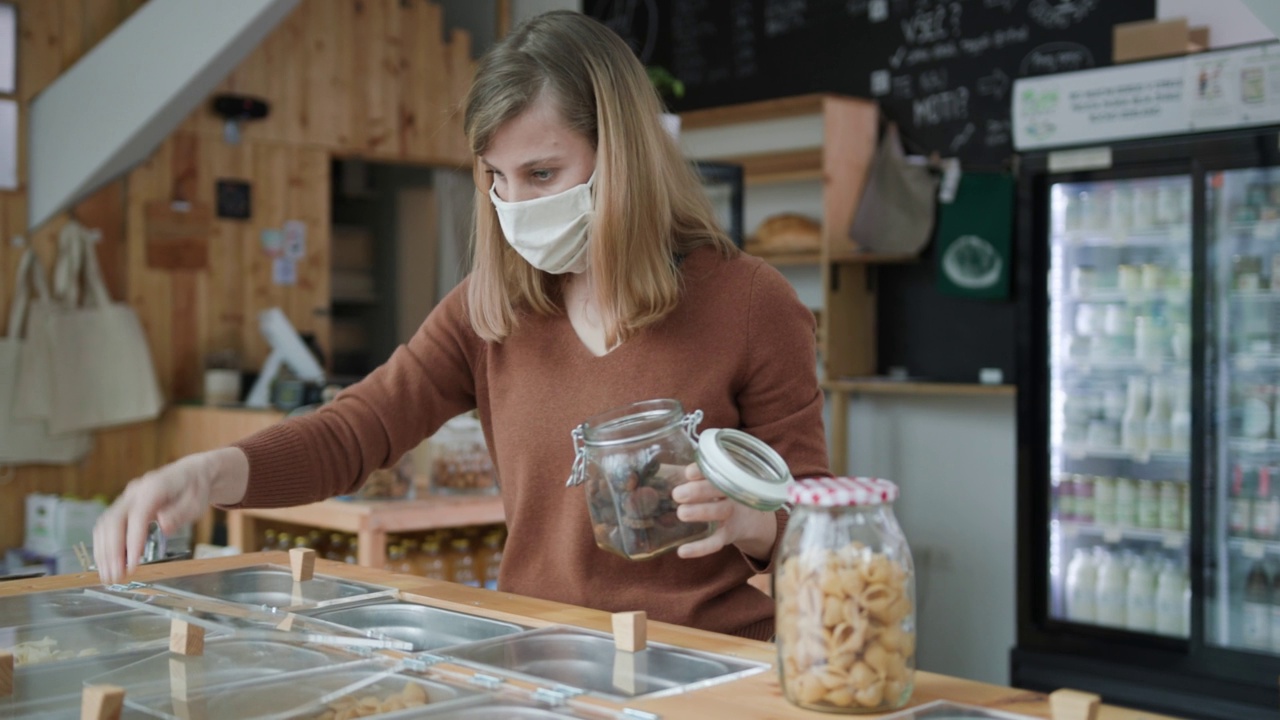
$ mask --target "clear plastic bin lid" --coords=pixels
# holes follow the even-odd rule
[[[207,688],[326,668],[361,660],[360,656],[327,648],[287,642],[222,638],[206,643],[200,655],[189,656],[167,651],[150,655],[134,662],[87,678],[89,684],[105,684],[125,688],[127,696],[142,697],[196,692]]]
[[[195,688],[170,685],[161,693],[126,693],[126,705],[161,718],[184,719],[198,716],[206,720],[273,720],[287,718],[316,718],[347,714],[351,717],[385,716],[401,718],[406,710],[451,703],[477,697],[478,691],[408,671],[400,660],[382,657],[348,663],[322,670],[279,674],[268,679]]]
[[[87,596],[79,589],[0,597],[0,628],[15,627],[76,619],[123,611],[119,605],[103,599]]]
[[[171,625],[168,620],[151,613],[120,607],[121,612],[108,616],[44,623],[0,629],[0,650],[14,654],[16,668],[46,664],[61,663],[100,656],[107,656],[145,649],[162,647],[167,644]]]
[[[14,674],[12,695],[0,698],[0,718],[55,717],[79,718],[83,685],[92,678],[132,664],[155,654],[155,649],[124,654],[92,656],[64,662],[40,664],[17,668]]]
[[[156,618],[161,618],[164,638],[168,637],[173,620],[179,620],[213,632],[247,640],[267,640],[344,647],[360,647],[374,649],[411,650],[412,644],[373,632],[354,629],[294,613],[243,606],[211,599],[174,594],[163,588],[137,583],[86,590],[89,594],[110,599],[126,607],[144,611]]]
[[[219,600],[243,605],[280,610],[290,610],[322,607],[330,604],[351,602],[368,597],[374,597],[392,592],[390,588],[352,581],[318,574],[308,581],[294,581],[290,569],[286,567],[264,564],[168,579],[156,582],[155,586],[167,589],[175,593]]]
[[[567,718],[578,718],[594,720],[610,720],[648,716],[576,704],[561,704],[540,702],[535,699],[510,693],[502,695],[492,695],[442,706],[429,706],[420,710],[396,716],[395,720],[410,720],[418,718],[430,718],[434,720],[492,720],[497,717],[506,720],[563,720]]]

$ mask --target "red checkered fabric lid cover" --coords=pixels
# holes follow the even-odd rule
[[[833,478],[809,478],[796,481],[789,490],[789,500],[794,505],[803,505],[827,507],[871,506],[894,502],[898,498],[899,491],[897,485],[889,480],[866,477],[835,477]]]

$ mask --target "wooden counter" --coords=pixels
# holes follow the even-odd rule
[[[535,627],[556,624],[572,625],[608,632],[612,629],[609,613],[499,592],[484,590],[322,560],[316,564],[316,572],[396,588],[406,600]],[[752,719],[804,717],[823,718],[831,715],[797,709],[783,698],[776,673],[772,670],[737,680],[671,697],[627,702],[628,707],[655,713],[665,718],[733,718]],[[925,672],[917,672],[912,706],[943,699],[1042,718],[1050,718],[1047,695],[964,680]],[[647,632],[651,641],[729,655],[772,664],[776,661],[774,645],[652,621]],[[272,562],[288,566],[285,553],[257,553],[236,557],[160,564],[142,568],[132,579],[147,582],[164,578]],[[77,574],[0,584],[0,596],[97,585],[95,574]],[[1097,720],[1163,720],[1167,717],[1104,705]]]

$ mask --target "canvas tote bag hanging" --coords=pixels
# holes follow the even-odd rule
[[[55,294],[65,303],[48,323],[51,341],[53,400],[49,419],[50,429],[55,432],[95,429],[154,419],[162,411],[163,401],[144,331],[135,312],[128,305],[111,302],[104,284],[89,230],[72,221],[60,232],[58,265],[55,271]],[[83,301],[78,290],[82,279],[85,290]]]
[[[922,251],[931,239],[935,218],[938,181],[929,167],[912,163],[906,158],[896,123],[889,123],[881,139],[867,176],[867,181],[848,235],[861,250],[873,253],[917,255]]]
[[[36,308],[50,306],[51,300],[43,275],[43,270],[34,251],[28,248],[20,259],[6,337],[0,339],[0,465],[47,464],[65,464],[77,462],[91,450],[93,439],[90,433],[70,433],[54,436],[49,433],[46,421],[42,419],[16,419],[13,412],[16,391],[20,383],[19,370],[20,355],[25,343],[21,340],[24,323],[29,313],[34,314]],[[37,294],[35,302],[31,304],[28,277],[34,286]]]

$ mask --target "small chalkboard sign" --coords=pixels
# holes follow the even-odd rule
[[[663,66],[684,82],[688,92],[671,109],[681,111],[817,92],[830,92],[877,99],[914,147],[960,157],[971,167],[1000,167],[1011,153],[1010,94],[1014,78],[1082,69],[1111,64],[1113,24],[1154,18],[1155,0],[688,0],[585,0],[583,10],[620,33],[647,66]]]

